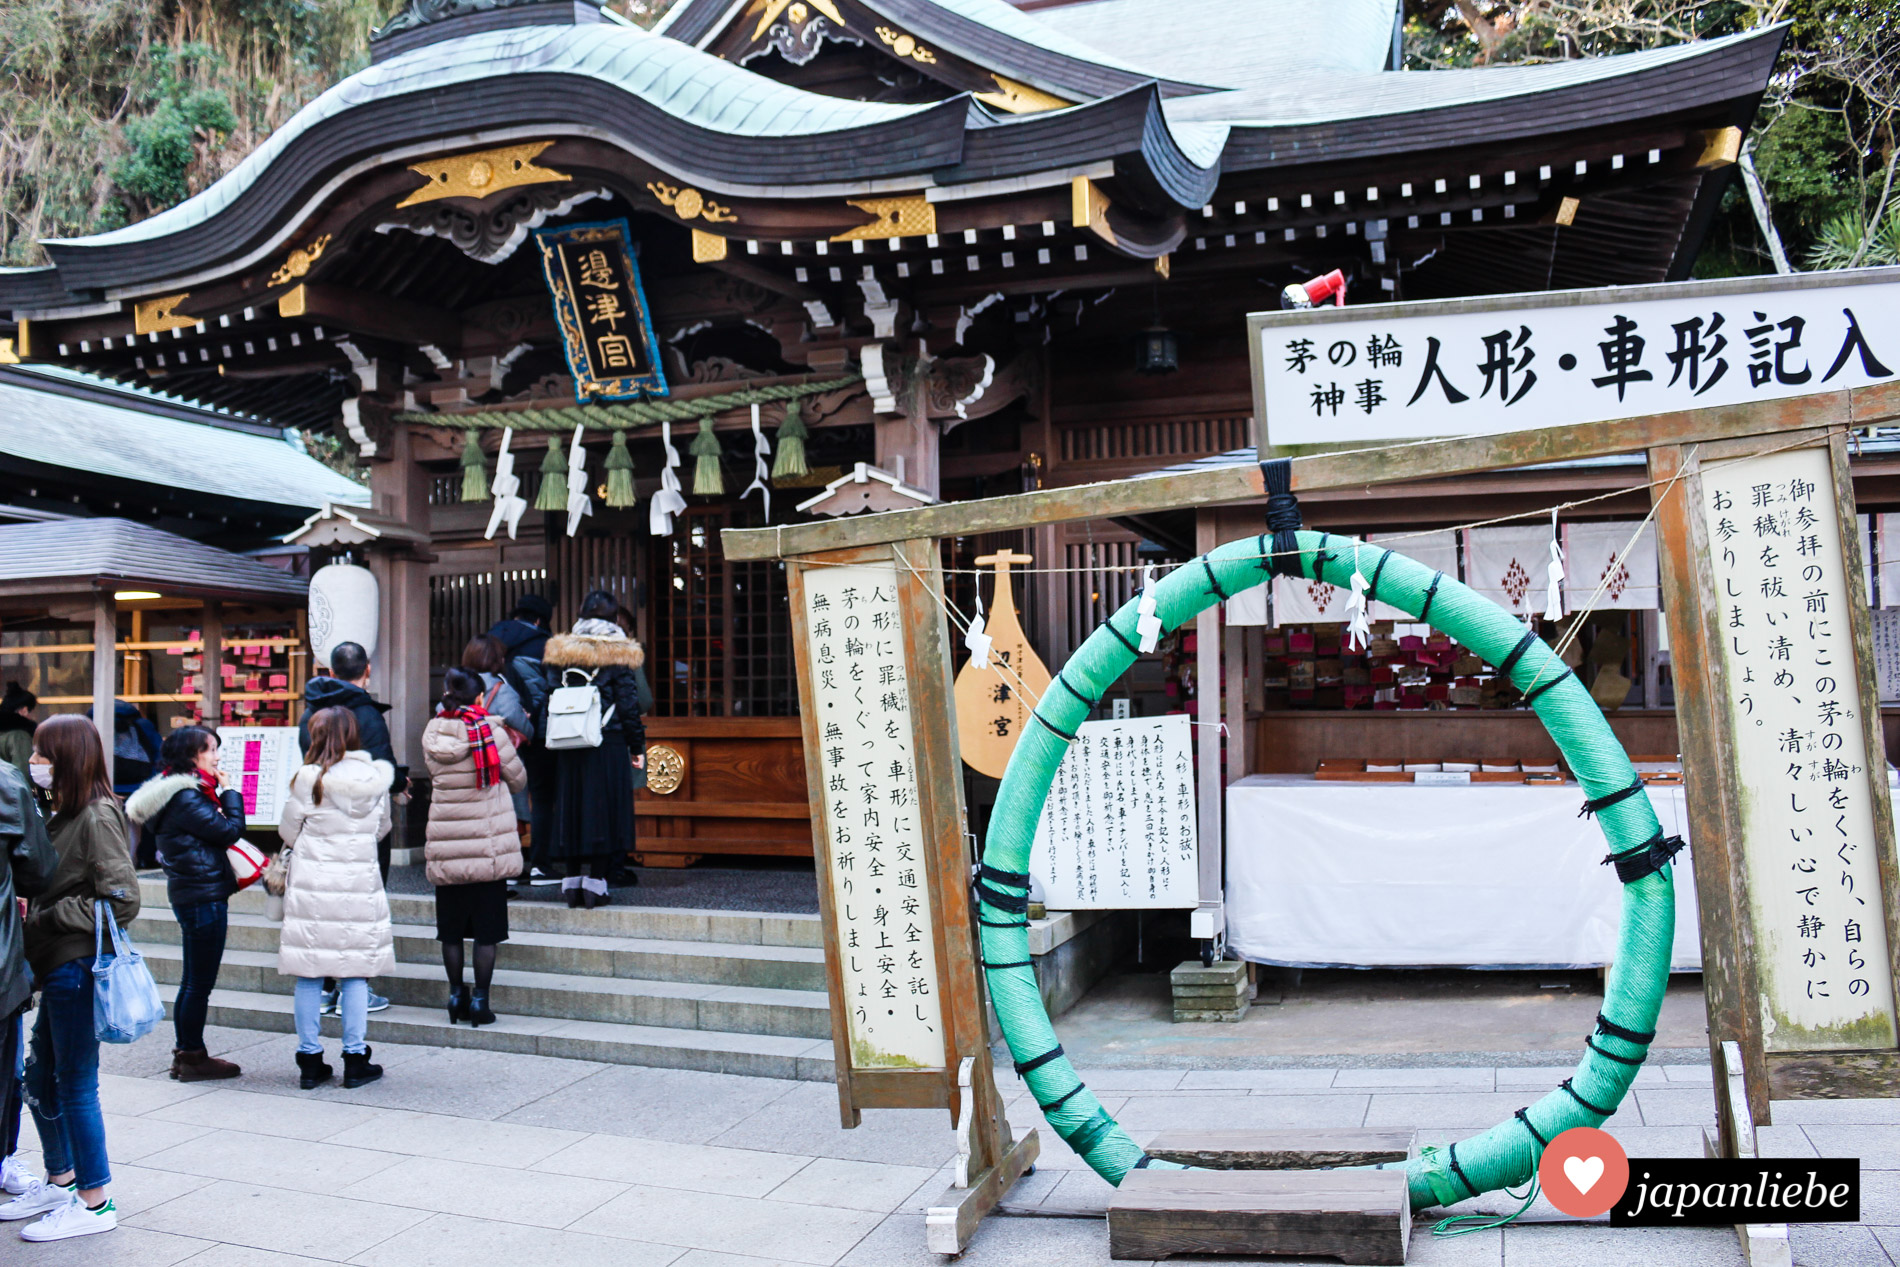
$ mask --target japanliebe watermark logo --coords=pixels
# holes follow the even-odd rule
[[[1855,1159],[1717,1159],[1697,1158],[1629,1159],[1612,1135],[1594,1128],[1573,1128],[1554,1138],[1540,1160],[1538,1176],[1545,1197],[1559,1210],[1576,1218],[1594,1218],[1608,1212],[1613,1227],[1722,1226],[1743,1223],[1796,1223],[1859,1222],[1859,1162]]]

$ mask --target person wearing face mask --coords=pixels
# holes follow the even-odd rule
[[[204,1033],[210,993],[215,988],[228,931],[228,900],[239,888],[225,852],[242,837],[246,824],[242,794],[220,768],[220,743],[215,734],[199,725],[174,729],[162,743],[160,772],[127,798],[126,812],[155,842],[158,860],[165,873],[168,897],[182,937],[183,972],[173,1011],[176,1038],[171,1078],[183,1082],[235,1078],[242,1072],[237,1064],[207,1055]]]
[[[38,1129],[47,1177],[0,1208],[0,1222],[46,1216],[21,1229],[22,1240],[47,1241],[107,1232],[117,1227],[116,1209],[107,1192],[110,1176],[105,1127],[99,1101],[99,1045],[94,1022],[94,966],[98,903],[103,901],[122,926],[134,920],[140,907],[137,875],[128,845],[129,824],[112,789],[100,733],[86,717],[61,714],[37,727],[32,765],[34,781],[49,792],[49,833],[58,864],[45,889],[31,901],[24,923],[25,952],[41,994],[25,1067],[27,1101]]]

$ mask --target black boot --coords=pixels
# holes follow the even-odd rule
[[[325,1060],[322,1052],[308,1053],[298,1051],[296,1055],[296,1062],[300,1071],[300,1089],[311,1090],[333,1078],[335,1070]]]
[[[577,887],[565,890],[566,903],[569,908],[580,908],[583,903],[585,892],[582,888]]]
[[[367,1045],[362,1053],[344,1052],[343,1057],[345,1069],[344,1084],[345,1089],[353,1089],[382,1078],[383,1068],[370,1062],[372,1051]]]
[[[470,1013],[470,996],[467,986],[457,986],[452,989],[447,1004],[448,1015],[451,1025],[459,1020],[468,1020]]]
[[[468,1018],[472,1028],[495,1023],[496,1017],[490,1006],[488,993],[484,991],[477,991],[473,994]]]

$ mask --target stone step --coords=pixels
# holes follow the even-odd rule
[[[511,910],[510,939],[499,947],[497,967],[523,972],[741,986],[786,990],[825,990],[823,950],[803,947],[516,931]],[[230,915],[226,951],[277,952],[280,926],[257,915]],[[436,965],[441,959],[433,925],[397,924],[393,928],[396,957],[402,963]],[[155,907],[143,909],[131,932],[140,945],[178,944],[181,932],[169,908]]]
[[[572,910],[556,898],[559,889],[522,887],[523,899],[510,903],[510,930],[675,941],[701,941],[731,944],[822,948],[822,933],[818,915],[615,905],[590,911]],[[391,894],[389,898],[393,920],[398,924],[434,925],[434,895]],[[141,874],[141,897],[145,910],[169,908],[163,878],[155,872]],[[233,915],[263,916],[265,894],[255,886],[233,896],[229,904]]]
[[[829,1040],[502,1014],[496,1024],[477,1028],[448,1022],[444,1009],[396,1005],[369,1017],[368,1041],[513,1052],[610,1063],[696,1070],[795,1080],[828,1081],[833,1079],[832,1045]],[[214,1025],[291,1034],[296,1029],[290,995],[222,989],[211,994],[208,1019]],[[324,1017],[323,1032],[333,1042],[341,1037],[340,1018]],[[167,984],[159,988],[169,1007],[177,987]]]
[[[653,1027],[830,1040],[830,1025],[826,992],[518,971],[498,967],[492,985],[491,1004],[498,1013],[556,1019],[597,1021]],[[399,962],[395,972],[375,978],[375,989],[399,1005],[438,1010],[446,1020],[446,982],[438,959],[434,964]],[[218,978],[222,990],[285,996],[293,992],[296,979],[279,974],[274,952],[226,949]],[[182,949],[177,944],[145,940],[141,952],[159,983],[175,984],[182,978]]]

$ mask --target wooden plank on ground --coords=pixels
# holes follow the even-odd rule
[[[1415,1130],[1330,1129],[1185,1129],[1161,1132],[1145,1150],[1155,1159],[1214,1170],[1313,1170],[1337,1167],[1355,1167],[1409,1159],[1417,1149]]]
[[[1333,1258],[1347,1264],[1404,1264],[1410,1230],[1410,1209],[1404,1170],[1226,1171],[1140,1169],[1129,1172],[1109,1203],[1110,1254],[1113,1259],[1156,1260],[1178,1255],[1234,1254]]]

